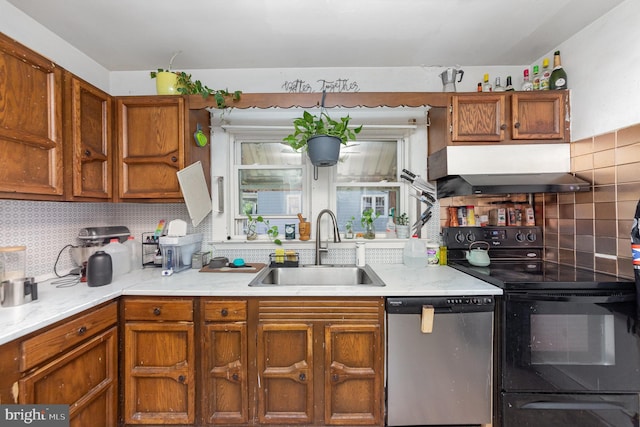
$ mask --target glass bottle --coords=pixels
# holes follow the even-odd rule
[[[484,74],[483,82],[484,80],[483,87],[483,92],[492,92],[492,87],[490,83],[489,82],[489,74]]]
[[[507,76],[506,85],[505,91],[513,91],[515,90],[512,84],[512,78],[511,76]]]
[[[540,90],[549,90],[549,83],[551,72],[549,68],[549,59],[545,57],[542,64],[543,68],[540,79]]]
[[[494,91],[497,92],[501,92],[505,91],[505,88],[501,85],[501,81],[500,77],[496,77],[495,82]]]
[[[524,80],[521,89],[523,91],[532,91],[533,89],[533,84],[529,79],[529,68],[525,69],[523,74],[524,76]]]
[[[533,67],[533,76],[532,80],[533,88],[534,91],[540,90],[540,77],[538,64]]]
[[[549,84],[550,90],[558,90],[567,89],[567,75],[561,64],[560,51],[556,51],[554,54],[554,68],[550,76]]]

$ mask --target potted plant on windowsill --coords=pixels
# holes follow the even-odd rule
[[[375,231],[374,222],[380,215],[376,213],[370,208],[364,210],[361,217],[360,221],[364,231],[363,234],[363,238],[368,239],[375,239]]]
[[[257,240],[257,234],[256,230],[258,221],[264,223],[267,229],[267,234],[270,240],[274,242],[275,244],[280,245],[282,244],[281,240],[278,238],[279,234],[279,229],[276,225],[270,226],[269,220],[265,219],[260,215],[254,218],[250,213],[246,213],[248,222],[246,231],[247,235],[247,240]]]
[[[401,215],[397,217],[396,222],[396,232],[397,238],[405,239],[409,237],[409,219],[406,213],[402,213]]]
[[[283,139],[287,143],[295,150],[298,151],[302,149],[306,150],[313,165],[321,167],[332,166],[336,164],[338,160],[341,145],[346,145],[348,141],[356,140],[356,135],[362,131],[362,125],[352,130],[348,127],[350,119],[349,115],[342,117],[339,121],[332,119],[323,109],[319,115],[314,115],[305,110],[302,116],[293,120],[294,132]]]

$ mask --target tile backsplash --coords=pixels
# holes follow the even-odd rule
[[[123,225],[128,227],[132,235],[137,239],[141,239],[142,233],[154,231],[159,220],[183,219],[188,225],[187,233],[204,233],[203,249],[211,249],[208,243],[213,235],[211,223],[207,217],[198,227],[193,228],[185,204],[99,203],[73,202],[51,202],[0,200],[0,215],[2,219],[0,227],[0,246],[27,245],[27,275],[36,277],[54,274],[54,263],[58,273],[63,274],[74,267],[67,245],[77,245],[81,243],[77,237],[80,229],[87,227]],[[266,262],[273,248],[224,249],[224,245],[213,245],[214,256],[226,256],[231,259],[242,256],[248,262]],[[402,248],[372,248],[367,250],[367,263],[402,263]],[[355,263],[355,251],[351,248],[334,248],[323,259],[323,263]],[[300,250],[301,263],[311,265],[314,261],[315,250],[311,248]]]
[[[65,272],[74,266],[68,250],[60,251],[67,245],[79,245],[78,234],[81,228],[88,227],[122,225],[127,226],[134,237],[140,239],[143,232],[154,231],[159,220],[183,219],[188,223],[188,233],[202,233],[206,236],[211,236],[210,222],[204,221],[194,229],[191,224],[185,204],[90,203],[80,202],[49,202],[0,200],[0,214],[2,221],[0,228],[0,246],[27,245],[27,274],[36,277],[54,273],[54,265],[59,256],[56,269],[60,273]]]

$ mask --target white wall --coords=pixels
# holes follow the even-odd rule
[[[52,61],[103,90],[109,93],[109,71],[87,56],[16,8],[5,0],[0,0],[0,31]]]
[[[572,139],[576,140],[601,134],[617,129],[640,123],[640,2],[636,0],[627,0],[617,7],[557,47],[561,52],[563,66],[568,73],[568,84],[571,91],[572,125]],[[554,52],[549,52],[547,57],[552,58]],[[535,62],[541,63],[541,58]]]

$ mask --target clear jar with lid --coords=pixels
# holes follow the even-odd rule
[[[14,279],[18,279],[26,277],[26,246],[12,246],[10,247],[0,247],[0,281]]]

